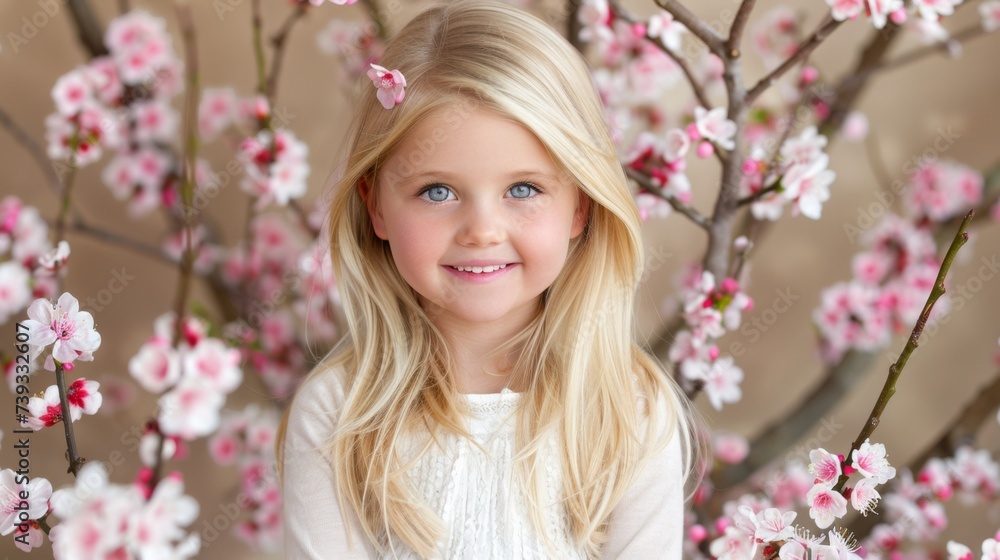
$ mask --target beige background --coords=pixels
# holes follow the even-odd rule
[[[810,317],[823,287],[849,277],[849,261],[857,247],[847,240],[842,225],[855,222],[860,209],[875,201],[872,191],[879,186],[864,145],[837,141],[828,151],[838,176],[820,222],[799,218],[781,220],[755,253],[750,291],[759,306],[746,320],[770,306],[776,289],[788,289],[801,298],[753,345],[736,334],[723,342],[742,341],[748,349],[738,362],[746,373],[743,400],[717,414],[699,400],[710,425],[751,436],[790,409],[821,375]],[[1000,162],[1000,111],[995,110],[1000,86],[1000,36],[995,34],[968,42],[959,61],[936,55],[880,76],[861,100],[860,108],[869,116],[887,172],[896,180],[905,163],[932,146],[939,127],[951,127],[960,137],[943,155],[982,170]],[[934,439],[946,423],[996,372],[1000,279],[993,278],[915,355],[875,437],[887,444],[893,464],[904,465]],[[100,379],[103,375],[127,377],[126,363],[151,332],[153,319],[171,305],[178,272],[154,260],[72,234],[73,267],[64,287],[83,301],[107,287],[113,272],[123,267],[137,278],[94,317],[104,340],[95,362],[81,366],[79,375]],[[310,200],[317,196],[336,162],[349,109],[332,59],[316,50],[314,38],[331,17],[361,19],[361,8],[329,6],[318,9],[296,27],[291,38],[275,105],[294,115],[290,127],[310,146]],[[8,33],[21,31],[23,19],[40,11],[39,2],[0,2],[0,105],[39,143],[44,145],[43,118],[54,109],[49,93],[57,77],[87,60],[77,43],[68,12],[63,7],[15,54]],[[194,2],[203,86],[233,85],[242,96],[252,92],[254,82],[249,0],[222,0],[235,9],[219,18],[210,2]],[[704,251],[704,236],[681,216],[646,224],[650,249],[674,253],[664,267],[654,272],[643,290],[640,332],[652,333],[661,323],[655,310],[673,290],[673,276],[680,265]],[[77,177],[75,206],[89,222],[152,245],[158,245],[166,222],[156,214],[133,222],[99,179],[105,161],[85,168]],[[129,409],[76,423],[82,456],[106,461],[117,451],[128,459],[111,473],[113,483],[126,483],[135,475],[136,463],[119,437],[145,421],[154,399],[137,391],[138,397]],[[169,465],[184,471],[189,492],[200,500],[202,515],[193,527],[200,529],[236,496],[235,468],[214,468],[202,441],[196,441],[186,462]],[[1,192],[15,194],[53,219],[58,207],[40,172],[9,134],[0,133]],[[890,360],[881,357],[876,368],[830,416],[845,427],[826,445],[845,452],[875,398]],[[861,21],[845,24],[812,57],[825,76],[837,77],[854,63],[855,49],[870,33],[870,25]],[[65,471],[62,430],[50,429],[32,436],[32,475],[48,477],[57,488],[72,483]],[[983,216],[953,273],[953,280],[963,284],[976,275],[980,260],[997,254],[1000,229]],[[239,188],[227,188],[205,214],[227,246],[235,243],[247,208]],[[984,516],[982,509],[954,518],[946,534],[978,548],[978,543],[1000,527],[996,509]],[[696,207],[708,213],[715,195],[718,173],[714,160],[691,166]],[[271,558],[251,552],[227,534],[202,551],[205,558]],[[5,435],[0,455],[0,467],[13,465],[13,398],[5,398],[0,426]],[[168,19],[178,52],[181,47],[170,2],[159,0],[134,3]],[[265,7],[266,33],[273,33],[288,12],[288,2],[268,1]],[[736,1],[698,2],[697,13],[708,20],[726,18],[723,10],[735,8]],[[949,30],[963,29],[979,20],[973,2],[945,22]],[[232,408],[267,400],[251,386],[243,386],[228,401]],[[822,1],[793,2],[806,15],[806,29],[811,30],[824,10]],[[396,31],[426,2],[407,2],[388,22]],[[997,455],[1000,429],[993,421],[980,434],[981,443]],[[219,166],[231,156],[220,142],[207,145],[201,153]],[[116,15],[117,1],[94,1],[102,23]],[[748,80],[762,75],[757,57],[749,55]],[[639,14],[652,14],[653,2],[627,2]],[[0,539],[0,550],[14,558],[20,555],[8,538]],[[894,46],[897,54],[919,46],[910,36]],[[192,295],[196,301],[210,301],[202,286]],[[758,16],[777,3],[760,2],[755,12]],[[689,95],[683,86],[677,86],[678,99]],[[41,373],[32,389],[43,390]],[[897,338],[891,349],[900,350],[904,341]],[[49,556],[48,547],[36,555]]]

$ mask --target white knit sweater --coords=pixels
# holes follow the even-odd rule
[[[439,543],[437,559],[449,560],[585,558],[572,544],[562,506],[561,471],[557,441],[549,441],[545,481],[547,503],[554,504],[544,512],[555,554],[549,551],[531,523],[524,493],[512,478],[512,462],[514,445],[513,414],[521,394],[505,390],[498,394],[465,395],[472,413],[469,422],[470,432],[483,450],[461,436],[445,435],[441,447],[432,446],[412,468],[411,479],[418,494],[449,528],[448,536]],[[364,559],[387,558],[414,559],[421,558],[398,539],[392,539],[394,553],[378,557],[352,511],[346,520],[341,514],[330,461],[318,449],[330,440],[345,393],[337,372],[330,372],[306,382],[299,390],[291,406],[286,435],[283,486],[285,553],[287,559]],[[681,535],[683,526],[680,447],[676,436],[663,453],[653,459],[613,512],[609,524],[609,538],[602,550],[602,558],[669,559],[681,558]]]

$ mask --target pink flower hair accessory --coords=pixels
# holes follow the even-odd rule
[[[405,91],[406,81],[402,73],[397,69],[389,70],[381,66],[372,63],[370,68],[367,73],[368,77],[372,80],[374,85],[378,88],[377,97],[382,104],[387,109],[391,109],[397,104],[401,103],[405,96]]]

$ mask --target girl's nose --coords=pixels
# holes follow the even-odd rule
[[[475,246],[486,246],[498,243],[504,240],[506,233],[501,209],[496,205],[485,202],[477,202],[468,206],[462,217],[462,223],[458,235],[458,242],[464,245]]]

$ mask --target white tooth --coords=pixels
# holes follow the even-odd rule
[[[483,268],[481,267],[472,267],[472,272],[478,274],[483,272]]]
[[[506,264],[503,264],[498,266],[500,267],[498,268],[502,269],[506,267]]]

